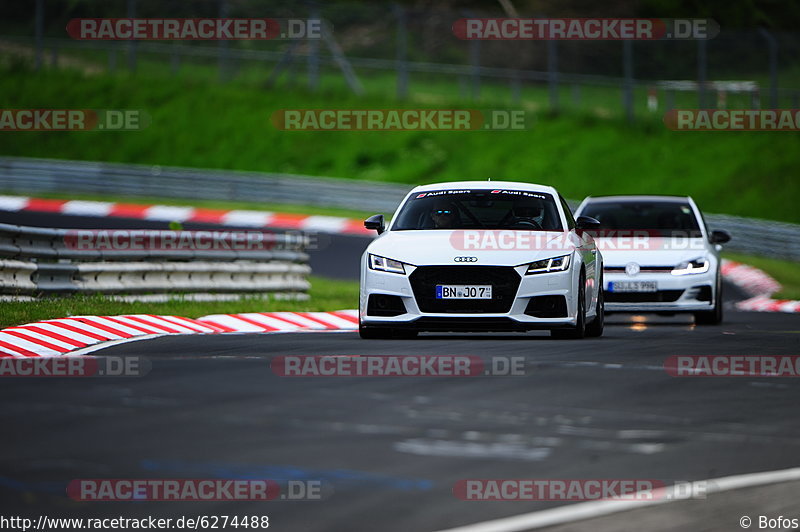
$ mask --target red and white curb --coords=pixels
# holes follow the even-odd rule
[[[366,229],[362,220],[331,216],[295,214],[248,210],[228,210],[199,208],[187,206],[152,205],[76,200],[67,200],[36,198],[21,196],[0,196],[0,210],[14,212],[34,212],[97,217],[118,217],[167,222],[192,222],[218,224],[224,226],[290,229],[340,234],[374,235],[374,232]]]
[[[343,310],[332,312],[279,312],[212,315],[194,319],[175,316],[163,316],[142,314],[117,316],[82,316],[47,320],[0,330],[0,357],[49,357],[66,355],[105,342],[116,342],[149,337],[176,334],[191,334],[300,332],[320,330],[329,331],[358,330],[358,310]]]
[[[736,303],[737,309],[746,311],[769,312],[784,312],[791,313],[800,312],[800,301],[771,299],[771,295],[783,289],[780,283],[760,269],[747,265],[723,259],[721,270],[724,278],[753,297]]]
[[[352,331],[358,329],[358,310],[342,310],[331,312],[276,312],[209,315],[195,319],[173,316],[163,316],[142,314],[117,316],[82,316],[47,320],[0,330],[0,357],[48,357],[65,355],[107,342],[118,342],[147,337],[177,334],[259,333],[322,331]],[[722,276],[754,297],[735,304],[739,310],[770,312],[800,312],[800,301],[775,300],[768,297],[782,286],[767,274],[757,268],[725,260],[722,265]]]

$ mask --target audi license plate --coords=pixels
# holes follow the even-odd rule
[[[492,299],[492,285],[436,285],[436,299]]]
[[[608,288],[609,292],[657,292],[657,283],[654,281],[621,281],[619,282],[609,282]]]

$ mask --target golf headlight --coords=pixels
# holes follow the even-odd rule
[[[699,258],[688,261],[684,261],[677,265],[671,272],[672,275],[678,276],[692,274],[699,274],[707,272],[710,266],[710,262],[705,258]]]
[[[553,272],[564,271],[568,269],[570,262],[570,255],[566,255],[562,256],[547,259],[543,259],[529,264],[525,275]]]
[[[368,257],[370,269],[394,273],[405,274],[404,263],[391,259],[371,254]]]

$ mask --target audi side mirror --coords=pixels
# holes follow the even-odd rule
[[[365,228],[372,230],[375,230],[378,234],[382,234],[385,230],[385,225],[384,218],[383,214],[377,214],[365,219],[364,224]]]
[[[728,242],[731,240],[731,236],[728,232],[721,230],[713,230],[709,238],[710,243],[715,244],[723,244]]]

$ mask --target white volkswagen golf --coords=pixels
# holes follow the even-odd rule
[[[379,235],[367,248],[361,261],[359,328],[361,338],[413,337],[420,331],[520,331],[546,329],[556,338],[578,338],[601,335],[603,331],[602,257],[587,230],[597,227],[597,221],[589,218],[574,219],[567,204],[554,188],[526,183],[487,181],[466,181],[426,185],[414,188],[399,206],[387,229],[382,215],[375,215],[365,221],[366,228],[377,230]]]
[[[693,313],[697,324],[719,324],[722,320],[722,290],[719,252],[722,244],[731,239],[725,231],[709,231],[697,206],[691,197],[671,196],[606,196],[586,198],[576,211],[578,215],[590,216],[600,222],[600,229],[592,231],[605,259],[605,297],[608,311],[673,313],[680,312]]]

